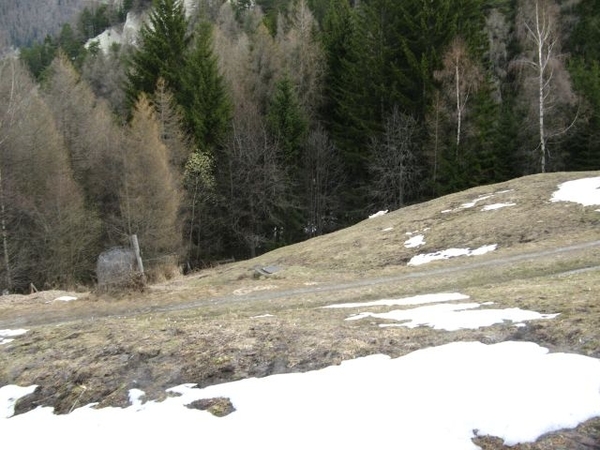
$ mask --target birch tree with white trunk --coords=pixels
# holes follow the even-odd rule
[[[482,81],[482,74],[480,69],[469,56],[466,44],[462,38],[456,37],[452,42],[443,59],[443,68],[435,73],[435,77],[442,83],[444,92],[446,96],[453,105],[455,125],[455,135],[456,151],[457,155],[461,142],[461,138],[464,131],[464,121],[467,110],[467,105],[471,97],[478,89]]]
[[[565,121],[561,120],[559,104],[574,104],[574,98],[568,73],[563,63],[565,56],[561,54],[560,41],[560,7],[554,0],[520,0],[517,18],[517,30],[524,52],[516,62],[516,66],[523,70],[523,85],[525,90],[531,98],[535,98],[535,111],[537,131],[539,138],[536,150],[539,156],[539,170],[543,173],[547,171],[548,165],[548,142],[553,136],[564,133],[570,126],[565,126]]]

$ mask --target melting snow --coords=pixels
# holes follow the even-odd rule
[[[585,206],[589,206],[600,205],[600,177],[594,177],[590,178],[585,178],[566,182],[558,185],[558,190],[553,193],[551,200],[553,202],[563,201],[580,203]]]
[[[549,354],[547,349],[528,342],[507,342],[491,345],[474,342],[459,342],[417,351],[395,360],[383,355],[374,355],[349,361],[317,371],[249,379],[197,389],[192,385],[182,385],[168,390],[175,395],[162,402],[140,402],[141,391],[132,392],[132,407],[93,409],[89,406],[77,409],[68,415],[54,415],[50,408],[38,408],[28,413],[0,420],[0,434],[3,444],[19,443],[21,448],[56,448],[77,450],[93,436],[92,448],[184,448],[195,442],[203,448],[217,447],[226,449],[243,448],[280,449],[283,441],[291,449],[320,448],[386,448],[468,450],[479,448],[471,441],[475,434],[498,436],[508,445],[533,441],[543,434],[563,428],[571,428],[588,419],[600,415],[600,361],[590,357],[561,353]],[[197,399],[228,397],[237,410],[221,419],[213,416],[208,412],[184,407]],[[0,397],[5,399],[5,391],[15,389],[11,386],[0,387]]]
[[[506,207],[514,206],[517,204],[513,203],[498,203],[496,204],[492,204],[483,206],[481,210],[482,211],[487,211],[499,209]]]
[[[407,248],[415,248],[425,244],[424,235],[417,235],[410,238],[404,242],[404,246]]]
[[[17,329],[13,330],[9,329],[4,329],[0,330],[0,345],[5,344],[6,344],[13,341],[12,337],[18,336],[26,333],[29,330],[23,329]]]
[[[14,413],[14,407],[17,400],[34,392],[38,385],[33,385],[26,387],[22,387],[14,385],[8,385],[0,388],[0,420],[12,417]],[[2,437],[0,433],[0,442],[2,441]]]
[[[65,302],[77,300],[79,298],[72,296],[62,296],[54,299],[56,301],[65,301]]]
[[[453,248],[433,253],[415,255],[408,263],[408,265],[417,266],[437,260],[443,260],[460,256],[478,256],[496,250],[498,244],[493,244],[480,247],[474,250],[457,248]]]
[[[485,195],[478,197],[478,198],[471,202],[465,203],[460,206],[460,208],[465,209],[471,208],[475,206],[478,202],[491,198],[494,195]]]
[[[469,298],[469,296],[458,293],[438,293],[436,294],[428,294],[420,295],[399,299],[385,299],[374,301],[358,303],[346,303],[329,305],[324,307],[333,309],[338,308],[352,308],[376,306],[403,306],[446,302],[450,301],[465,300]]]
[[[373,214],[368,217],[370,219],[376,218],[384,215],[388,213],[388,210],[381,210],[383,211],[378,211],[378,212]]]
[[[482,309],[474,310],[482,306],[478,303],[462,303],[460,304],[447,304],[431,305],[405,310],[395,310],[384,313],[365,312],[351,316],[345,320],[358,320],[369,317],[404,322],[400,324],[381,324],[380,327],[399,326],[411,328],[422,326],[428,326],[438,330],[455,331],[461,329],[474,329],[508,321],[519,323],[524,321],[555,318],[558,314],[541,314],[534,311],[522,310],[518,308],[498,309]]]

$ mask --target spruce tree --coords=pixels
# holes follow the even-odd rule
[[[300,206],[305,195],[303,191],[303,152],[305,146],[308,128],[308,121],[304,115],[292,82],[288,76],[284,76],[276,85],[276,89],[267,114],[267,124],[270,132],[278,146],[281,153],[281,163],[286,175],[286,194],[287,200],[280,213],[283,230],[278,244],[287,244],[299,241],[303,238],[302,231],[306,223],[306,214]]]
[[[198,148],[203,149],[213,149],[223,144],[230,123],[232,107],[225,86],[224,79],[219,70],[217,59],[213,52],[212,25],[207,22],[201,22],[197,29],[193,45],[185,62],[185,69],[183,73],[181,89],[174,92],[179,103],[183,108],[186,124]]]
[[[171,92],[181,92],[182,71],[185,63],[185,56],[190,38],[188,31],[188,25],[182,0],[155,0],[148,22],[144,23],[140,31],[139,42],[139,47],[132,55],[130,60],[125,89],[130,109],[137,100],[140,93],[153,94],[159,78],[163,78]]]
[[[567,166],[568,170],[591,170],[600,169],[600,47],[598,43],[600,39],[600,0],[582,0],[576,8],[577,13],[580,18],[571,35],[569,43],[572,58],[568,68],[573,81],[574,88],[581,98],[580,117],[575,126],[574,132],[565,145],[569,152]]]
[[[301,159],[301,153],[306,137],[308,126],[308,122],[304,115],[299,103],[297,94],[290,78],[286,75],[277,83],[275,92],[268,111],[267,118],[267,123],[271,133],[277,141],[283,152],[283,161],[291,172],[297,170]]]

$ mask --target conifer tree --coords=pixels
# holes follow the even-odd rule
[[[175,92],[180,92],[182,87],[181,82],[186,52],[190,38],[188,31],[188,25],[182,0],[155,0],[149,19],[141,28],[139,38],[139,46],[130,58],[125,89],[129,106],[132,107],[136,102],[140,93],[153,94],[159,78],[163,78],[169,89]]]
[[[301,156],[302,148],[305,142],[308,126],[308,122],[301,108],[296,91],[290,78],[286,75],[277,83],[275,93],[268,110],[267,119],[267,123],[270,131],[283,151],[283,161],[291,172],[297,171],[301,160]]]
[[[196,147],[202,149],[212,149],[223,144],[231,118],[231,106],[223,77],[219,71],[218,62],[213,50],[212,26],[209,22],[202,21],[197,28],[194,42],[187,58],[182,78],[182,85],[180,91],[174,91],[179,103],[183,108],[185,121],[189,131],[193,137]]]
[[[302,229],[306,224],[306,213],[301,206],[306,193],[301,190],[304,186],[302,182],[304,178],[303,155],[308,129],[308,122],[299,103],[297,94],[289,77],[285,76],[276,84],[276,90],[267,114],[267,123],[269,130],[281,153],[281,164],[284,169],[287,184],[286,189],[287,199],[285,206],[281,212],[283,232],[278,244],[288,244],[302,239]]]
[[[569,65],[569,71],[573,80],[574,88],[582,99],[580,114],[580,119],[576,124],[574,132],[569,138],[565,146],[569,150],[568,169],[573,170],[591,170],[600,169],[600,45],[600,2],[596,0],[582,0],[576,8],[579,19],[569,39],[569,45],[572,59]]]

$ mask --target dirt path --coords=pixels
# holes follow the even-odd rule
[[[456,274],[461,275],[475,270],[509,267],[517,263],[570,254],[600,246],[600,240],[573,245],[506,256],[488,257],[484,259],[474,259],[470,262],[455,260],[456,264],[428,269],[419,267],[407,273],[386,277],[362,279],[350,282],[322,284],[282,290],[262,291],[245,295],[231,295],[201,298],[191,301],[183,301],[167,304],[149,304],[139,307],[127,304],[126,309],[117,302],[111,307],[99,309],[89,308],[85,311],[70,310],[48,311],[41,315],[37,312],[30,311],[19,313],[18,317],[9,317],[0,319],[0,329],[37,326],[59,325],[73,322],[115,317],[132,317],[144,314],[182,311],[201,307],[205,305],[221,305],[289,298],[306,295],[338,292],[419,279],[434,278]],[[600,264],[576,270],[600,270]],[[572,272],[572,271],[557,271],[555,275]]]

